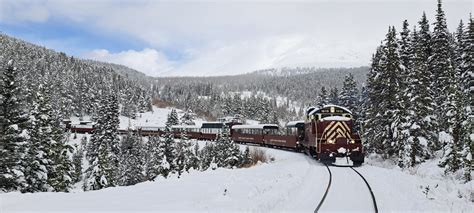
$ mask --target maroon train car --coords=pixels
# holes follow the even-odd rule
[[[196,126],[180,125],[175,125],[177,126],[172,126],[172,131],[175,138],[179,138],[181,137],[183,133],[185,133],[187,138],[194,139],[198,139],[201,137],[200,126]]]
[[[144,136],[160,136],[164,134],[165,127],[151,126],[138,126],[136,127],[139,135]]]
[[[236,125],[232,127],[231,133],[231,137],[233,141],[244,143],[249,143],[258,144],[264,146],[297,149],[298,147],[298,136],[291,131],[281,132],[277,124],[259,124],[257,125]]]

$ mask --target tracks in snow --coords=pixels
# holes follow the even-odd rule
[[[331,187],[331,185],[333,181],[332,174],[331,170],[327,164],[325,164],[329,174],[329,179],[327,187],[325,192],[322,198],[318,204],[318,205],[314,211],[315,213],[319,212],[325,201]],[[363,180],[367,187],[370,193],[375,213],[378,213],[378,209],[376,201],[375,196],[368,182],[362,174],[352,167],[349,168],[352,170]]]

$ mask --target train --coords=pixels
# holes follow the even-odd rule
[[[337,159],[344,159],[351,162],[352,166],[360,166],[364,161],[365,155],[360,136],[354,129],[354,119],[351,111],[344,107],[336,105],[326,105],[320,108],[316,107],[309,107],[306,111],[304,120],[294,121],[288,122],[282,129],[276,124],[267,124],[245,125],[240,120],[236,120],[211,122],[205,122],[198,126],[178,125],[170,127],[175,138],[179,138],[185,131],[187,137],[191,139],[214,141],[218,139],[224,129],[228,129],[230,138],[235,142],[240,143],[251,144],[282,149],[286,149],[305,153],[327,164],[334,164]],[[133,130],[142,136],[162,136],[165,132],[165,127],[147,126],[138,126]],[[66,126],[71,132],[82,133],[91,133],[94,129],[93,123],[89,122],[83,122],[76,125],[68,124]],[[118,129],[120,134],[126,134],[129,130]]]

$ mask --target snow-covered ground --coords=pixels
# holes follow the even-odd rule
[[[167,179],[161,178],[153,182],[145,182],[133,186],[109,188],[97,191],[82,192],[79,188],[70,193],[45,193],[23,194],[17,192],[0,194],[0,213],[16,212],[159,212],[181,211],[188,212],[313,212],[325,192],[329,176],[326,167],[305,155],[289,151],[261,148],[274,157],[276,161],[241,169],[219,169],[202,172],[193,171],[178,178],[174,176]],[[356,169],[367,178],[376,196],[378,207],[381,212],[472,212],[474,195],[472,182],[465,184],[443,175],[442,170],[436,166],[436,162],[428,162],[408,171],[403,171],[386,162],[371,158],[368,163]],[[344,211],[372,212],[373,208],[369,192],[360,177],[348,168],[330,167],[333,174],[333,182],[325,202],[321,208],[321,212]],[[163,125],[170,110],[155,108],[154,113],[145,113],[136,120],[131,120],[131,125]],[[121,126],[128,127],[128,119],[121,118]],[[79,135],[72,143],[77,143],[83,137]],[[427,185],[430,189],[425,195]],[[198,141],[202,145],[206,142]]]
[[[197,211],[214,212],[313,212],[325,190],[329,174],[324,166],[303,154],[279,150],[267,149],[267,153],[276,158],[274,162],[244,169],[220,169],[201,172],[193,171],[178,178],[159,179],[154,182],[145,182],[134,186],[110,188],[98,191],[67,193],[42,193],[28,194],[14,193],[0,194],[0,212],[135,212],[142,211],[159,212],[180,211],[193,212]],[[474,206],[467,197],[458,198],[458,191],[464,192],[472,190],[472,185],[462,185],[449,181],[445,182],[428,177],[424,178],[401,171],[368,165],[357,168],[367,179],[371,185],[376,197],[380,212],[396,211],[401,212],[413,211],[436,212],[471,212]],[[360,178],[348,168],[331,167],[333,174],[333,182],[326,201],[321,208],[321,212],[336,211],[349,211],[372,212],[373,208],[368,191]],[[426,197],[423,191],[428,184],[431,189]]]
[[[167,115],[171,112],[172,108],[159,108],[153,105],[153,111],[143,113],[139,113],[136,119],[131,119],[127,117],[123,116],[119,116],[120,124],[119,129],[125,129],[129,127],[142,126],[164,126],[166,122]],[[196,125],[198,125],[205,121],[200,118],[196,118],[195,121]],[[71,120],[74,124],[79,122],[79,117],[72,117]],[[181,117],[184,111],[176,109],[179,117]],[[90,120],[90,116],[84,116],[82,120]]]

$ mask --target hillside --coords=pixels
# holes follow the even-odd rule
[[[51,86],[52,102],[55,106],[56,115],[60,118],[68,118],[72,115],[90,115],[95,113],[95,110],[100,98],[110,93],[114,93],[118,95],[119,103],[123,106],[121,112],[124,116],[136,112],[149,110],[151,106],[151,97],[148,89],[149,87],[142,74],[122,66],[102,63],[93,63],[62,54],[55,51],[14,38],[4,34],[0,34],[0,68],[5,67],[8,61],[12,60],[13,64],[19,72],[19,79],[22,79],[21,86],[25,96],[26,101],[31,104],[34,94],[32,91],[37,91],[40,84]]]
[[[231,76],[207,77],[177,77],[155,78],[154,83],[156,87],[153,91],[154,97],[162,101],[169,102],[178,107],[185,109],[190,109],[196,112],[213,117],[218,117],[233,114],[240,114],[245,117],[265,122],[276,122],[280,120],[286,121],[301,118],[302,109],[309,105],[321,105],[320,93],[323,86],[328,94],[331,90],[334,96],[331,102],[337,104],[344,92],[342,87],[346,77],[350,74],[352,75],[355,89],[361,88],[365,81],[369,68],[364,66],[357,68],[341,68],[323,69],[313,68],[275,69],[261,70],[246,74]]]

